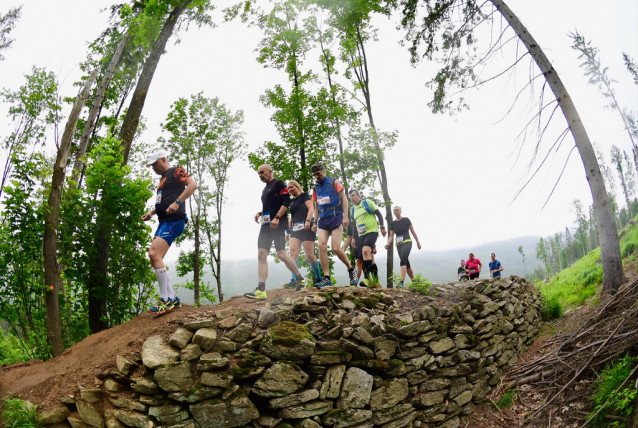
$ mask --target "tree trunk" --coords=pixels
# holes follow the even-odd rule
[[[79,178],[84,162],[82,158],[86,153],[90,135],[94,128],[96,118],[101,107],[105,93],[116,69],[130,34],[126,33],[123,37],[113,55],[101,82],[101,85],[91,107],[79,145],[74,166],[71,180],[77,182]]]
[[[160,58],[180,16],[193,0],[185,0],[180,6],[175,7],[167,19],[145,62],[142,72],[139,78],[120,131],[119,136],[123,150],[123,164],[127,163],[132,142],[137,128],[148,91]],[[97,258],[90,263],[89,280],[89,324],[91,332],[95,333],[107,328],[106,324],[99,320],[104,314],[106,303],[105,297],[107,284],[107,272],[109,252],[111,239],[110,230],[114,219],[109,219],[107,210],[102,210],[98,215],[97,221],[98,227],[97,236],[94,241]]]
[[[557,100],[566,119],[580,154],[593,198],[594,207],[599,228],[599,238],[604,279],[603,284],[603,293],[614,294],[625,279],[619,244],[619,238],[609,200],[594,150],[573,102],[556,71],[540,47],[520,21],[507,5],[501,0],[490,0],[501,13],[526,47],[545,77]]]
[[[47,331],[48,339],[54,358],[63,352],[59,296],[61,282],[60,271],[57,256],[57,242],[59,218],[66,165],[72,140],[81,111],[89,95],[91,87],[98,73],[98,67],[92,73],[79,94],[76,98],[64,130],[53,171],[52,181],[45,218],[43,249],[46,302]]]
[[[198,209],[198,213],[195,220],[194,231],[194,251],[193,268],[194,272],[193,279],[194,303],[197,306],[201,305],[200,298],[200,218],[199,207]]]

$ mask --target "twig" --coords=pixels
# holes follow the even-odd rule
[[[494,406],[499,412],[502,418],[504,418],[504,414],[503,413],[499,407],[490,397],[486,397]]]

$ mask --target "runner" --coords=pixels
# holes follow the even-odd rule
[[[324,275],[323,279],[315,284],[320,288],[333,285],[330,275],[329,262],[327,251],[328,239],[330,238],[333,251],[337,256],[347,267],[350,285],[357,285],[357,276],[356,269],[352,267],[345,252],[341,247],[343,233],[349,224],[348,217],[342,214],[348,210],[348,204],[344,188],[339,180],[327,177],[325,168],[321,162],[312,165],[311,170],[317,182],[313,190],[312,200],[314,204],[314,223],[312,227],[313,232],[318,230],[318,237],[319,255]]]
[[[479,278],[480,271],[482,270],[482,265],[481,261],[477,258],[475,258],[473,253],[469,253],[469,258],[466,262],[466,268],[469,273],[469,279],[471,280]]]
[[[353,257],[356,261],[357,281],[359,279],[363,271],[363,254],[362,252],[363,242],[356,231],[355,223],[351,222],[348,227],[347,237],[343,247],[344,251],[350,246]],[[377,251],[375,246],[372,250],[372,263],[375,264],[374,257]]]
[[[501,272],[503,271],[503,267],[500,261],[496,260],[495,253],[491,253],[491,260],[489,263],[490,276],[494,278],[500,278],[501,276]]]
[[[380,227],[382,236],[386,237],[386,231],[383,222],[383,218],[380,212],[376,206],[372,201],[362,200],[360,193],[356,190],[351,190],[349,196],[354,205],[350,212],[351,220],[355,223],[357,232],[363,241],[362,247],[364,272],[364,276],[369,278],[373,275],[378,278],[378,270],[377,265],[372,263],[372,249],[375,245]]]
[[[157,213],[159,224],[148,253],[151,264],[155,272],[159,287],[160,300],[152,307],[147,312],[160,315],[181,306],[180,300],[176,295],[171,285],[169,276],[163,260],[173,241],[182,234],[187,220],[184,202],[194,193],[198,186],[181,166],[171,167],[167,159],[167,154],[163,151],[159,151],[151,155],[147,165],[153,168],[154,172],[162,177],[158,186],[155,207],[149,212],[142,216],[143,221],[148,221]]]
[[[398,287],[404,287],[404,283],[406,272],[412,281],[414,278],[414,273],[412,268],[408,259],[412,246],[412,241],[410,237],[410,231],[415,239],[419,250],[421,249],[421,245],[409,218],[401,216],[402,208],[396,205],[393,210],[396,220],[393,221],[390,227],[390,231],[387,243],[384,248],[388,249],[392,242],[395,235],[396,235],[396,247],[400,258],[401,278]]]
[[[278,257],[295,276],[298,286],[303,284],[303,280],[293,260],[285,251],[285,231],[288,225],[288,217],[287,213],[290,202],[290,198],[288,189],[283,181],[273,177],[273,170],[269,165],[265,164],[258,167],[258,173],[260,180],[266,184],[261,197],[263,210],[254,216],[255,223],[261,223],[261,227],[258,240],[258,285],[254,292],[244,294],[245,297],[253,299],[267,299],[265,288],[268,272],[267,258],[273,242]]]
[[[465,264],[465,260],[461,260],[461,264],[457,271],[457,280],[460,281],[467,280],[469,275],[466,269]]]
[[[311,230],[313,207],[310,195],[302,191],[301,187],[297,181],[289,181],[288,186],[289,193],[295,198],[291,201],[290,209],[291,217],[289,225],[290,256],[295,262],[298,269],[300,266],[298,257],[302,243],[307,257],[311,265],[315,278],[315,283],[321,281],[321,272],[319,267],[319,263],[315,255],[315,249],[314,245],[316,237],[316,233]],[[303,284],[297,285],[296,278],[293,273],[293,278],[290,283],[284,284],[284,288],[295,288],[298,290],[303,288]]]

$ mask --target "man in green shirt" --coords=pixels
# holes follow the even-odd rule
[[[351,219],[354,223],[357,231],[363,244],[362,253],[363,251],[363,257],[364,274],[369,278],[372,274],[378,278],[378,270],[377,265],[372,263],[372,249],[374,248],[380,228],[382,236],[386,237],[386,231],[382,214],[373,202],[362,199],[360,193],[356,190],[351,190],[349,194],[351,200],[354,206],[351,209],[350,213]]]

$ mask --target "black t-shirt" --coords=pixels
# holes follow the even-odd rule
[[[289,209],[291,214],[291,221],[294,223],[304,222],[307,218],[308,208],[304,202],[311,200],[311,197],[308,193],[302,192],[299,196],[291,200]]]
[[[262,228],[266,227],[270,227],[270,221],[275,218],[282,205],[288,207],[290,206],[290,197],[288,189],[283,181],[278,179],[274,179],[267,183],[262,193],[261,199],[262,203]],[[279,221],[279,228],[288,229],[288,215],[286,211]]]
[[[409,227],[412,225],[410,220],[406,217],[402,217],[401,220],[394,220],[391,225],[390,230],[394,231],[395,237],[395,242],[398,244],[411,240]]]
[[[182,167],[178,166],[172,167],[163,173],[157,189],[156,208],[156,212],[160,222],[169,221],[176,221],[186,218],[185,204],[182,202],[177,211],[167,216],[166,209],[175,202],[177,198],[181,195],[186,187],[186,180],[190,177]]]
[[[458,273],[460,277],[462,277],[461,274],[467,274],[467,270],[465,268],[459,267],[457,273]]]

